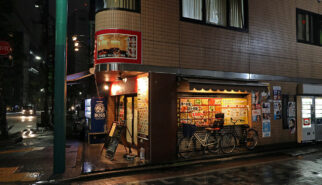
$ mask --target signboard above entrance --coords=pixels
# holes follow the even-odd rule
[[[107,29],[96,32],[95,37],[95,49],[94,53],[95,64],[106,63],[132,63],[141,64],[141,33],[139,32],[126,30],[116,29]]]

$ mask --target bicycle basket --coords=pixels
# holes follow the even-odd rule
[[[183,136],[186,137],[192,137],[192,136],[196,130],[197,129],[196,125],[188,124],[182,124],[183,126]]]

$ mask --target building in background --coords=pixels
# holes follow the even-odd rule
[[[296,109],[300,109],[301,105],[295,107],[296,95],[311,93],[322,95],[321,55],[322,51],[321,33],[322,5],[319,1],[289,1],[223,0],[216,1],[206,0],[159,1],[155,0],[124,0],[120,1],[96,0],[95,33],[95,76],[100,95],[108,97],[108,106],[107,125],[110,129],[113,121],[123,122],[131,132],[125,135],[128,143],[138,149],[144,146],[147,159],[154,164],[177,159],[177,137],[182,135],[182,124],[193,124],[200,128],[208,126],[213,122],[217,113],[225,113],[225,125],[231,125],[237,120],[237,124],[244,124],[256,129],[260,138],[260,145],[298,142],[293,122],[287,120],[296,118],[297,127],[309,123],[314,127],[312,118],[297,117],[293,114]],[[313,87],[301,84],[315,84]],[[301,91],[296,90],[305,88]]]

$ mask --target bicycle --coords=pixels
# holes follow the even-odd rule
[[[197,143],[198,141],[202,148],[203,153],[204,152],[209,151],[210,153],[214,153],[218,152],[219,148],[219,142],[218,131],[221,129],[219,127],[215,128],[205,128],[205,132],[202,133],[206,135],[204,137],[200,136],[203,134],[195,132],[197,126],[193,125],[183,125],[185,126],[192,127],[192,133],[193,133],[191,137],[183,137],[179,140],[178,145],[178,153],[181,157],[186,159],[190,157],[193,152],[197,151]]]
[[[237,140],[239,145],[243,145],[249,150],[253,150],[257,145],[259,140],[258,133],[255,129],[251,128],[249,128],[249,125],[242,125],[240,126],[241,130],[238,132],[236,124],[239,120],[239,122],[243,122],[246,120],[242,120],[240,119],[234,121],[231,117],[231,121],[234,125],[233,128],[230,132],[234,137],[233,141],[236,145],[237,144]]]

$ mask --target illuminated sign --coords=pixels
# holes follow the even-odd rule
[[[96,32],[95,37],[95,49],[94,54],[95,64],[104,63],[116,62],[117,63],[132,63],[141,64],[141,33],[139,32],[125,30],[115,29],[106,29],[108,30],[103,30]]]
[[[9,42],[4,41],[0,41],[0,55],[7,55],[11,52],[11,48]]]

